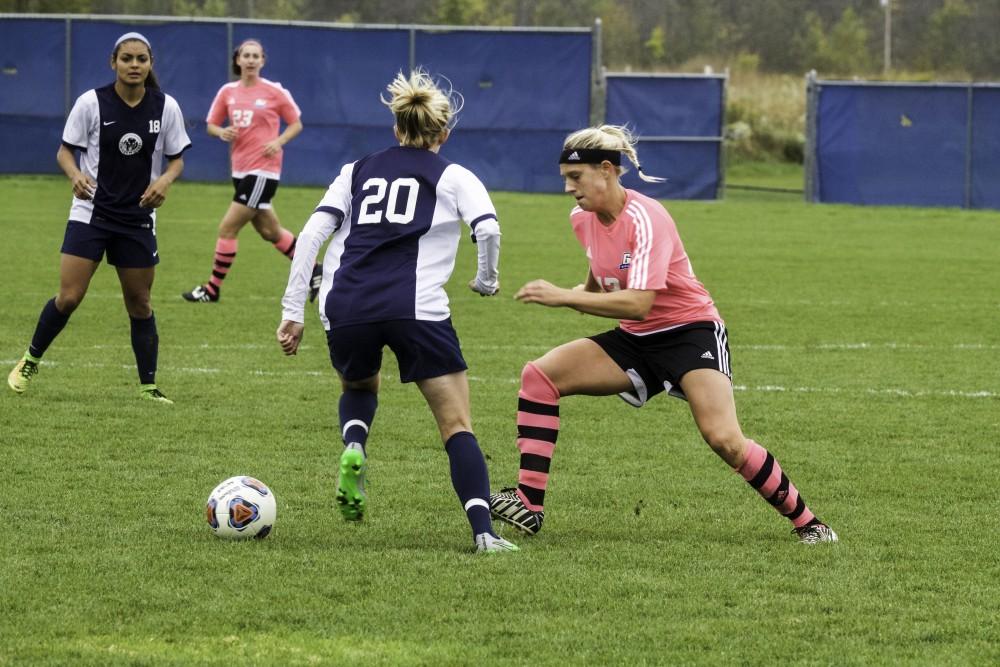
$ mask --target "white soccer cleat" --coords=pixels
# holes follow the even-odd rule
[[[805,544],[815,544],[827,542],[834,543],[839,540],[836,534],[828,525],[821,523],[817,523],[797,528],[792,530],[798,537],[800,543]]]
[[[476,552],[481,553],[508,552],[515,552],[520,549],[514,544],[502,538],[486,533],[481,533],[475,536]]]

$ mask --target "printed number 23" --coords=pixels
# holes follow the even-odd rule
[[[406,224],[413,221],[419,189],[419,182],[413,178],[402,178],[393,180],[390,185],[384,178],[369,178],[362,187],[362,194],[374,189],[372,194],[365,196],[361,203],[357,224],[375,224],[383,222],[383,215],[388,222],[398,224]],[[405,204],[400,212],[400,196],[405,196]],[[405,195],[400,192],[405,189]],[[386,192],[388,187],[388,196]]]

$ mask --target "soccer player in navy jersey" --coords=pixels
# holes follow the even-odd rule
[[[332,236],[325,258],[319,303],[332,363],[342,383],[339,411],[344,450],[340,460],[337,500],[345,520],[359,521],[367,510],[365,493],[366,443],[376,409],[383,349],[387,345],[397,357],[401,381],[417,384],[435,418],[449,458],[452,483],[471,525],[477,552],[516,551],[518,547],[495,535],[488,507],[489,483],[485,461],[472,430],[467,367],[451,322],[445,285],[453,271],[463,220],[470,228],[478,249],[478,272],[468,287],[483,296],[493,296],[499,291],[498,266],[500,232],[496,211],[484,186],[472,172],[439,156],[438,151],[447,139],[462,98],[456,93],[443,91],[427,73],[419,69],[406,76],[400,73],[387,87],[391,99],[381,98],[394,114],[398,145],[366,156],[344,166],[300,234],[282,304],[284,313],[276,335],[285,355],[296,354],[302,337],[305,305],[313,263],[322,245]]]
[[[22,394],[38,371],[41,358],[86,294],[91,280],[106,252],[108,263],[116,267],[131,328],[131,341],[138,369],[141,398],[164,403],[172,403],[155,385],[159,336],[149,299],[158,257],[156,234],[156,209],[164,203],[169,188],[183,170],[182,154],[190,145],[181,111],[175,99],[161,91],[152,68],[153,54],[149,41],[140,33],[128,32],[116,40],[109,64],[116,74],[114,83],[85,92],[77,100],[66,121],[57,162],[71,182],[74,195],[61,251],[59,292],[43,308],[28,350],[7,377],[10,388]],[[74,151],[81,151],[79,167]]]
[[[559,345],[523,368],[518,404],[517,424],[520,465],[517,488],[504,489],[490,498],[492,515],[530,535],[539,532],[544,518],[544,498],[560,426],[559,399],[575,395],[604,396],[617,394],[637,408],[662,391],[687,401],[698,430],[712,450],[791,523],[800,543],[837,542],[837,534],[811,511],[772,453],[743,434],[737,416],[731,380],[729,347],[725,325],[708,291],[695,275],[672,217],[659,202],[620,185],[622,154],[635,165],[643,181],[663,180],[642,173],[632,135],[625,127],[608,125],[578,130],[567,137],[558,164],[567,192],[577,201],[569,220],[591,266],[585,283],[568,290],[542,280],[530,281],[514,295],[519,301],[553,307],[567,307],[580,312],[619,320],[616,329]]]

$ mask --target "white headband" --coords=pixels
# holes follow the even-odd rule
[[[151,45],[145,36],[138,32],[128,32],[119,37],[114,46],[115,49],[122,43],[129,40],[137,40],[143,42],[147,47],[151,49]]]

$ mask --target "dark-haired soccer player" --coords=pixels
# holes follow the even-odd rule
[[[141,398],[171,404],[155,384],[159,337],[149,297],[158,258],[155,209],[163,204],[171,184],[183,172],[182,154],[190,145],[180,108],[174,99],[161,91],[152,68],[153,56],[148,39],[132,31],[117,39],[109,62],[117,77],[112,84],[85,92],[77,100],[67,120],[56,160],[71,182],[74,195],[61,251],[59,292],[43,308],[28,350],[8,376],[8,385],[21,394],[37,372],[40,359],[85,296],[92,277],[106,252],[108,263],[116,267],[130,321],[132,345],[138,368]],[[79,168],[73,151],[82,151]],[[161,171],[164,157],[167,161],[166,169]]]
[[[586,283],[573,289],[562,289],[540,279],[527,284],[514,295],[520,301],[570,309],[619,320],[619,328],[558,346],[523,368],[517,416],[520,469],[517,489],[505,489],[491,497],[492,515],[532,535],[540,530],[544,516],[544,496],[560,425],[559,398],[574,395],[618,395],[639,408],[660,391],[687,400],[697,426],[708,445],[788,520],[802,543],[835,542],[838,536],[813,514],[770,452],[744,436],[736,415],[726,328],[709,294],[695,276],[672,218],[657,201],[620,185],[622,152],[626,155],[646,181],[662,180],[642,174],[633,138],[626,128],[606,125],[577,131],[566,138],[559,165],[566,191],[577,201],[569,219],[591,265]]]
[[[364,485],[366,443],[376,409],[383,349],[387,345],[396,356],[402,381],[416,383],[432,412],[449,458],[452,483],[466,514],[477,552],[515,551],[518,547],[494,534],[490,519],[488,471],[477,440],[472,432],[467,367],[451,322],[445,285],[453,270],[463,220],[469,225],[478,244],[478,273],[468,286],[483,297],[497,294],[500,232],[496,212],[485,187],[472,172],[437,155],[448,137],[460,99],[440,89],[426,73],[418,69],[406,77],[401,73],[387,87],[392,99],[383,101],[395,115],[395,133],[400,145],[372,154],[344,166],[301,233],[284,298],[282,320],[276,335],[285,354],[296,353],[303,332],[304,308],[313,261],[323,243],[332,236],[323,264],[324,272],[320,293],[321,319],[326,329],[331,359],[344,388],[338,405],[345,449],[341,455],[337,499],[346,520],[360,520],[366,508]]]
[[[272,205],[279,183],[283,159],[283,147],[303,130],[300,111],[290,92],[277,83],[259,76],[267,59],[262,44],[249,38],[237,47],[232,56],[232,71],[241,78],[220,87],[206,119],[208,133],[231,145],[232,178],[235,193],[219,226],[211,275],[208,281],[181,295],[190,302],[216,302],[220,299],[222,284],[233,266],[238,250],[238,234],[249,221],[260,236],[290,259],[295,255],[296,235],[282,226]],[[317,265],[313,270],[310,299],[314,299],[318,292],[322,269]],[[279,134],[282,120],[287,127]]]

